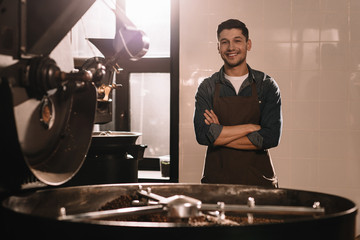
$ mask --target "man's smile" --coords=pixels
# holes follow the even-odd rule
[[[229,57],[233,57],[237,56],[237,53],[228,53],[227,56]]]
[[[228,52],[230,53],[225,53],[225,55],[228,59],[232,59],[237,57],[240,53],[238,52]]]

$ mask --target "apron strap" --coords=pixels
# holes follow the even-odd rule
[[[255,81],[253,81],[252,86],[252,96],[258,98],[257,89],[256,90],[256,85]]]
[[[214,100],[220,97],[220,90],[221,84],[220,83],[216,83],[215,87]]]

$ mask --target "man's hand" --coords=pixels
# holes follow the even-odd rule
[[[257,149],[257,147],[250,142],[246,135],[252,132],[257,131],[261,129],[260,125],[252,124],[241,124],[243,125],[228,126],[224,126],[220,134],[213,144],[216,146],[224,146],[232,148],[241,149],[245,150],[246,149],[250,150],[251,149]],[[204,114],[205,120],[204,120],[207,125],[216,124],[220,124],[217,116],[213,110],[205,110]]]
[[[213,123],[216,124],[220,124],[218,119],[216,115],[213,110],[205,110],[204,117],[205,115],[205,122],[208,126],[209,125]]]

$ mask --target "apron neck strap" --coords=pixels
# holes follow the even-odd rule
[[[252,84],[251,83],[252,87],[252,96],[255,97],[256,96],[257,98],[257,93],[256,84],[254,80]]]
[[[220,90],[221,84],[220,83],[216,83],[215,88],[214,99],[216,99],[220,97]]]

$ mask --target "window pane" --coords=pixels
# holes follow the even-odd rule
[[[147,145],[144,156],[147,157],[158,157],[168,155],[170,150],[169,146],[170,140],[170,73],[134,73],[130,75],[130,107],[131,131],[143,133],[142,134],[137,143]]]
[[[144,57],[169,57],[170,55],[170,0],[126,0],[126,14],[129,19],[134,23],[136,27],[142,30],[146,33],[150,40],[150,45],[149,50]]]

